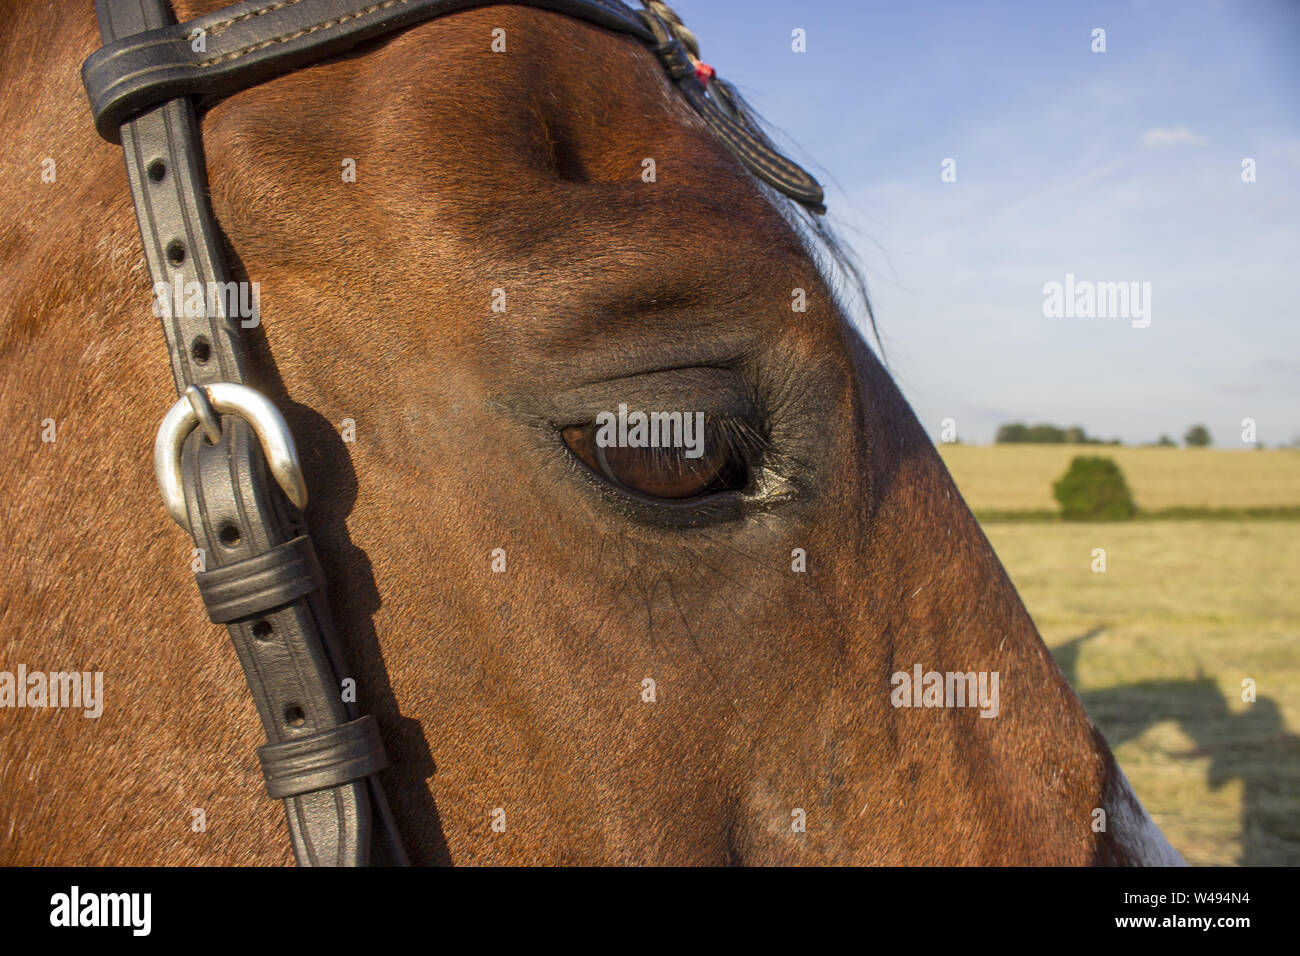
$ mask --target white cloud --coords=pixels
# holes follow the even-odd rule
[[[1203,137],[1196,134],[1184,125],[1176,127],[1154,127],[1146,131],[1142,136],[1142,145],[1148,148],[1159,148],[1168,146],[1187,145],[1198,146],[1206,144],[1207,140]]]

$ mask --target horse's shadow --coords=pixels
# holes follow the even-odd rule
[[[1097,628],[1051,649],[1061,670],[1113,748],[1135,738],[1157,723],[1172,720],[1196,743],[1193,749],[1173,756],[1182,760],[1210,758],[1206,784],[1214,790],[1235,779],[1243,780],[1241,819],[1241,865],[1300,865],[1300,736],[1288,732],[1276,701],[1260,696],[1242,712],[1232,712],[1216,681],[1203,676],[1193,680],[1150,681],[1095,690],[1079,690],[1078,661],[1082,645],[1105,629]]]

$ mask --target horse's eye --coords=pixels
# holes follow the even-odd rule
[[[662,447],[652,447],[646,437],[633,435],[621,443],[609,440],[616,429],[589,424],[566,427],[560,431],[566,446],[587,467],[613,485],[647,497],[676,501],[696,498],[744,488],[748,484],[751,459],[756,442],[748,428],[729,420],[706,420],[693,436],[688,430],[687,441],[655,442]]]

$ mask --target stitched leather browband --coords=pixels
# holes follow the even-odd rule
[[[377,774],[387,762],[377,720],[359,714],[344,688],[349,674],[325,597],[325,578],[302,513],[307,494],[291,435],[280,411],[249,383],[248,317],[228,314],[225,296],[207,296],[207,310],[175,309],[169,288],[232,289],[219,231],[207,199],[198,111],[241,90],[428,19],[505,0],[284,0],[241,3],[178,25],[166,0],[95,0],[104,45],[81,68],[98,132],[121,146],[179,399],[163,420],[155,447],[155,466],[168,510],[190,533],[204,561],[196,580],[211,621],[226,625],[268,739],[257,752],[270,797],[284,801],[293,851],[299,865],[406,865],[406,855]],[[778,153],[744,117],[709,71],[698,71],[673,31],[649,11],[634,11],[617,0],[525,0],[524,5],[557,12],[636,37],[654,50],[689,103],[753,175],[816,212],[823,212],[821,187],[801,168]]]

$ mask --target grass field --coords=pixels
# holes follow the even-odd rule
[[[1286,449],[1256,451],[1208,449],[1148,448],[1083,445],[1017,444],[986,446],[943,444],[938,448],[973,511],[1053,511],[1059,507],[1052,495],[1052,483],[1065,473],[1073,457],[1080,455],[1098,455],[1114,459],[1124,473],[1139,508],[1152,511],[1176,507],[1238,508],[1300,505],[1300,450]]]
[[[1136,791],[1175,847],[1193,864],[1300,865],[1300,524],[1282,520],[1172,520],[1099,524],[987,522],[983,526],[1058,662],[1113,747]],[[943,446],[942,451],[965,497],[975,510],[1023,511],[1055,508],[1049,487],[1076,453],[1111,455],[1120,463],[1140,504],[1146,508],[1300,506],[1300,452],[1244,452],[1063,446]],[[1092,572],[1093,548],[1106,549],[1106,573]],[[1256,701],[1242,701],[1242,680],[1254,680]]]

